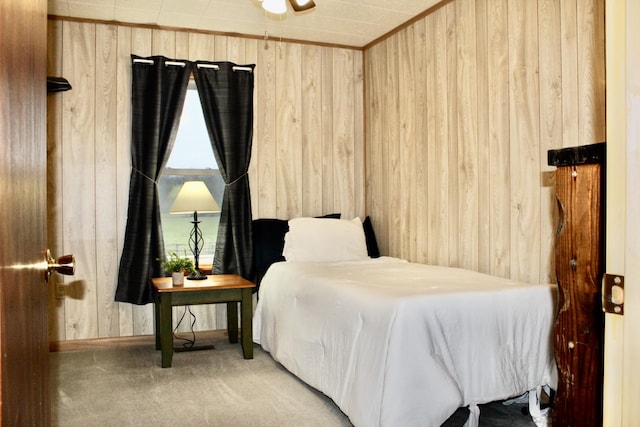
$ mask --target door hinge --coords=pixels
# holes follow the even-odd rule
[[[602,303],[603,311],[607,313],[622,315],[624,314],[624,276],[609,274],[605,274],[603,279],[602,296]]]

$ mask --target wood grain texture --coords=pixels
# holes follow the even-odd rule
[[[116,198],[115,202],[117,207],[115,219],[117,228],[118,262],[110,267],[117,269],[124,245],[124,238],[126,225],[129,188],[129,180],[131,172],[131,152],[130,148],[131,138],[131,130],[130,126],[131,120],[131,101],[126,94],[130,93],[131,79],[131,62],[130,55],[132,51],[133,32],[130,27],[118,27],[118,32],[117,79],[116,85],[117,89],[116,133],[116,139],[115,143],[117,155],[116,164],[116,180],[114,184],[116,188]],[[118,304],[118,317],[119,331],[117,336],[133,336],[133,309],[131,304]],[[116,283],[107,284],[104,285],[115,287]],[[49,127],[53,126],[50,122]]]
[[[254,71],[254,87],[253,100],[254,108],[253,133],[251,159],[248,172],[249,176],[250,187],[252,186],[251,181],[255,179],[258,175],[258,162],[256,159],[261,159],[259,145],[257,141],[258,129],[258,125],[257,118],[263,107],[258,101],[259,100],[257,88],[262,85],[259,73]],[[260,41],[256,40],[247,40],[245,46],[245,56],[244,60],[246,64],[258,64],[259,52],[259,45]],[[257,191],[251,191],[252,212],[258,211],[259,201],[259,195]]]
[[[491,252],[490,224],[491,220],[490,152],[489,99],[494,95],[490,93],[487,81],[489,73],[489,60],[488,19],[487,0],[478,0],[475,5],[476,27],[476,38],[477,98],[476,108],[477,120],[476,132],[478,153],[477,159],[478,205],[478,230],[477,265],[476,270],[490,272],[492,263]]]
[[[428,135],[428,163],[427,167],[429,186],[428,192],[429,220],[429,248],[427,262],[442,265],[449,265],[449,221],[455,219],[449,215],[449,135],[450,127],[449,123],[450,99],[447,92],[448,84],[448,73],[447,17],[447,13],[437,13],[428,17],[427,28],[431,29],[430,34],[432,42],[426,41],[430,48],[426,55],[434,57],[432,73],[428,74],[429,94],[427,107],[433,116],[432,130]]]
[[[162,55],[171,58],[176,58],[176,41],[175,32],[173,31],[157,29],[152,29],[152,55]]]
[[[562,147],[567,147],[580,145],[579,130],[580,126],[579,115],[579,95],[578,64],[579,58],[577,54],[578,50],[578,38],[577,25],[578,27],[577,4],[578,0],[568,0],[560,2],[561,37],[562,61],[561,65],[563,78],[561,87],[562,95],[562,104],[563,120],[562,125],[563,143]]]
[[[47,186],[56,180],[47,181],[46,111],[47,107],[47,65],[47,35],[46,21],[47,3],[40,0],[6,0],[0,3],[0,62],[0,174],[0,234],[3,240],[0,250],[0,357],[0,425],[48,426],[51,422],[51,405],[47,343],[47,322],[48,290],[42,276],[42,267],[15,268],[19,265],[41,263],[47,243],[47,227],[56,222],[48,220],[47,201]]]
[[[511,277],[522,281],[535,283],[539,281],[539,270],[540,250],[540,175],[539,102],[537,8],[536,3],[512,1],[509,5],[509,33],[510,105],[510,168],[511,190]]]
[[[435,143],[446,143],[448,147],[447,164],[447,178],[448,194],[447,198],[448,204],[447,236],[449,249],[448,256],[448,264],[460,268],[459,227],[460,219],[458,190],[459,176],[458,171],[459,167],[458,150],[460,145],[458,141],[458,133],[457,77],[457,47],[458,29],[456,19],[456,2],[448,4],[442,11],[445,15],[446,27],[444,41],[446,45],[446,69],[445,80],[446,88],[445,95],[448,99],[447,110],[447,140]]]
[[[429,183],[428,178],[429,174],[427,169],[429,149],[429,130],[433,127],[434,121],[433,110],[428,108],[429,86],[428,76],[433,73],[433,56],[427,53],[427,29],[425,19],[414,23],[414,48],[415,60],[414,65],[415,91],[415,110],[416,108],[414,135],[416,160],[415,165],[415,251],[415,260],[423,263],[428,259],[429,241],[428,188]],[[427,136],[421,139],[416,136],[421,135]]]
[[[557,392],[552,411],[552,424],[566,426],[602,426],[602,398],[604,315],[602,308],[601,279],[604,272],[602,198],[602,164],[587,164],[575,166],[562,166],[557,168],[556,177],[558,204],[560,208],[561,226],[558,231],[556,257],[559,297],[558,301],[559,309],[554,329],[555,335],[555,352],[559,375]]]
[[[364,56],[362,51],[355,50],[351,51],[353,67],[353,83],[351,87],[353,99],[353,167],[354,171],[353,194],[353,206],[354,210],[353,215],[358,216],[364,219],[366,215],[365,188],[365,165],[366,159],[364,142],[366,137],[365,128],[364,99],[364,93],[365,89],[364,80]],[[343,201],[339,199],[338,203],[342,205]]]
[[[335,50],[327,48],[322,48],[322,83],[321,87],[322,97],[322,132],[321,136],[322,144],[322,202],[326,212],[336,212],[334,201],[334,191],[335,189],[333,176],[334,162],[333,137],[333,122],[334,118],[333,111],[334,94],[332,82],[334,78],[334,70],[333,66]]]
[[[367,152],[366,165],[367,212],[372,215],[382,253],[439,265],[460,266],[534,283],[554,281],[553,240],[557,218],[553,211],[554,182],[545,163],[547,149],[596,142],[606,127],[600,111],[604,101],[603,63],[603,1],[596,0],[578,4],[574,1],[544,0],[529,2],[506,0],[455,0],[365,51]],[[408,123],[412,127],[416,144],[424,143],[427,151],[406,156],[409,145],[396,152]],[[408,170],[416,175],[415,183],[405,184]],[[427,98],[424,106],[420,102],[424,92]],[[410,242],[417,235],[415,248]]]
[[[417,84],[415,65],[416,57],[415,28],[413,25],[398,34],[398,43],[399,63],[398,72],[401,77],[398,80],[398,97],[399,131],[397,144],[399,155],[398,161],[401,166],[399,170],[399,184],[407,196],[399,199],[397,214],[399,218],[399,228],[394,228],[402,237],[399,248],[400,257],[404,258],[415,257],[416,253],[418,235],[416,231],[417,215],[416,205],[417,201],[416,178],[417,163],[415,162],[416,154],[416,93],[414,89]]]
[[[563,146],[562,131],[562,64],[560,3],[553,0],[538,0],[538,27],[540,43],[539,56],[540,68],[539,72],[540,92],[540,161],[541,187],[540,218],[541,222],[540,233],[541,248],[540,269],[540,281],[555,282],[555,257],[551,256],[555,246],[555,234],[550,232],[558,221],[555,190],[555,181],[554,168],[547,165],[546,157],[549,150]]]
[[[457,136],[458,164],[456,170],[451,172],[458,174],[457,209],[458,226],[457,233],[459,256],[459,266],[472,270],[478,270],[479,240],[479,180],[478,136],[477,132],[478,118],[478,98],[477,81],[478,77],[476,35],[477,29],[475,11],[475,2],[467,2],[461,1],[455,3],[457,40],[456,59],[456,72]]]
[[[96,57],[95,52],[96,34],[95,25],[89,26],[73,22],[63,22],[63,73],[73,86],[73,90],[66,93],[63,98],[62,137],[63,162],[62,167],[62,196],[64,204],[64,217],[62,230],[64,251],[75,255],[77,266],[75,275],[64,279],[68,296],[65,300],[65,339],[74,339],[98,335],[97,303],[96,192],[95,155]]]
[[[245,62],[244,58],[245,54],[245,45],[246,39],[240,38],[228,38],[226,37],[222,39],[226,41],[226,49],[219,52],[220,57],[227,58],[223,60],[233,62],[239,64],[244,64]]]
[[[253,117],[257,127],[257,133],[254,137],[254,145],[257,147],[259,158],[253,158],[251,162],[257,165],[257,173],[255,177],[251,177],[251,191],[258,194],[258,204],[252,207],[254,217],[268,217],[273,218],[277,217],[276,184],[277,168],[276,123],[276,113],[275,109],[276,97],[275,93],[276,89],[275,81],[276,77],[276,43],[272,41],[263,41],[259,47],[258,55],[259,61],[256,70],[256,80],[261,83],[256,85],[257,96],[260,101],[257,105],[257,116]]]
[[[386,139],[383,143],[387,144],[386,156],[385,181],[389,187],[385,200],[386,206],[391,208],[386,220],[387,224],[387,237],[389,253],[402,254],[402,240],[410,237],[401,233],[401,200],[405,197],[411,197],[411,194],[403,194],[397,190],[401,188],[401,176],[402,166],[400,156],[400,142],[399,135],[401,124],[401,119],[399,115],[399,109],[400,97],[398,85],[401,78],[399,71],[399,65],[400,61],[398,45],[399,41],[399,34],[395,34],[385,41],[387,52],[387,64],[381,64],[381,70],[386,68],[385,83],[385,135]]]
[[[579,92],[578,113],[581,118],[578,137],[579,145],[604,141],[606,137],[605,129],[599,124],[605,120],[605,66],[601,58],[605,56],[604,23],[604,2],[600,0],[590,0],[577,2],[578,62],[579,66],[578,71]]]
[[[78,260],[78,275],[66,284],[70,296],[62,301],[50,296],[50,318],[55,319],[49,332],[52,341],[151,334],[154,330],[152,305],[142,306],[113,302],[126,222],[131,161],[130,143],[131,103],[131,53],[142,56],[161,55],[179,59],[227,61],[256,64],[254,100],[254,137],[250,175],[254,217],[288,217],[339,212],[354,215],[364,214],[364,92],[362,51],[167,30],[53,20],[49,22],[49,68],[70,79],[73,89],[50,103],[48,112],[49,166],[50,239],[61,252],[74,252]],[[226,328],[226,306],[210,305],[191,309],[197,317],[196,330]],[[179,318],[183,311],[176,307],[174,317]],[[306,167],[302,166],[303,155],[307,156]]]
[[[117,270],[126,220],[130,166],[130,55],[170,54],[191,59],[234,60],[256,64],[254,139],[250,177],[254,217],[288,217],[336,212],[371,216],[382,253],[440,265],[469,265],[482,271],[528,281],[547,281],[552,268],[549,238],[556,228],[548,206],[554,183],[546,178],[543,152],[549,147],[591,143],[580,138],[604,138],[604,99],[603,8],[600,0],[578,5],[576,1],[456,0],[363,52],[325,46],[301,45],[270,40],[240,40],[236,37],[119,26],[97,30],[95,23],[50,21],[49,56],[57,58],[59,74],[69,78],[75,89],[62,95],[63,103],[50,105],[48,113],[49,141],[50,185],[56,187],[52,237],[63,239],[61,251],[78,253],[93,266],[81,269],[89,294],[50,303],[50,316],[61,320],[50,332],[52,340],[97,337],[101,334],[139,335],[153,333],[152,308],[117,304],[117,315],[104,302],[116,284],[101,271]],[[115,240],[111,243],[97,207],[109,203],[93,194],[97,185],[106,186],[110,172],[115,216]],[[111,69],[96,71],[103,54],[111,49],[115,39],[115,93],[98,89],[110,76]],[[98,236],[116,247],[116,262],[96,262]],[[82,195],[61,205],[68,179],[82,182]],[[114,139],[113,166],[104,161],[106,142]],[[217,312],[200,327],[207,329],[223,317]],[[96,318],[99,305],[112,316],[110,320]],[[66,159],[67,145],[77,160]],[[97,171],[112,171],[97,178]]]
[[[118,232],[117,223],[113,220],[117,215],[118,205],[113,201],[117,199],[117,186],[115,185],[117,178],[117,147],[114,143],[117,136],[117,128],[112,124],[116,123],[117,111],[117,28],[112,25],[96,25],[96,45],[102,48],[96,52],[96,95],[95,115],[103,119],[94,121],[95,127],[95,183],[96,203],[95,207],[96,217],[95,225],[96,255],[95,261],[96,267],[97,324],[99,337],[110,337],[119,334],[118,304],[114,300],[118,270],[112,267],[119,262]]]
[[[332,121],[333,125],[332,139],[333,155],[333,184],[334,206],[340,206],[342,215],[349,219],[355,217],[355,200],[356,194],[355,190],[354,161],[355,136],[354,113],[355,98],[354,89],[354,74],[353,55],[351,50],[337,48],[334,52],[333,61],[333,76],[344,76],[337,80],[333,86],[333,103],[332,107],[333,117]]]
[[[510,227],[504,226],[510,222],[510,202],[511,186],[510,182],[509,111],[509,75],[508,54],[509,50],[507,21],[508,17],[508,9],[507,0],[496,0],[488,2],[487,9],[488,23],[487,21],[488,40],[487,53],[488,69],[486,79],[487,90],[489,95],[487,102],[488,115],[489,175],[489,182],[484,184],[490,186],[489,251],[489,259],[490,263],[488,273],[503,277],[510,277]]]
[[[302,140],[302,189],[303,193],[302,206],[303,215],[308,215],[322,210],[323,167],[322,158],[322,91],[322,49],[316,45],[303,46],[303,67],[305,71],[302,84],[302,121],[303,125]]]
[[[283,218],[297,217],[302,215],[302,155],[302,147],[300,143],[302,139],[301,114],[302,109],[301,78],[301,46],[278,43],[276,54],[276,133],[277,137],[276,142],[278,161],[276,187],[276,210],[278,217]]]
[[[387,227],[385,219],[389,212],[385,202],[387,186],[382,178],[385,168],[384,157],[384,150],[387,145],[384,136],[384,112],[383,108],[384,100],[384,73],[365,73],[366,98],[365,105],[367,118],[366,125],[367,143],[365,147],[366,161],[365,179],[366,203],[367,213],[377,213],[371,218],[379,244],[379,248],[382,253],[387,253]],[[365,69],[370,69],[375,66],[386,63],[386,47],[381,43],[368,50],[365,56]]]
[[[47,242],[52,254],[63,254],[64,248],[62,233],[64,204],[62,197],[62,131],[62,126],[47,126],[47,209],[49,213],[47,227],[48,231]],[[47,76],[62,76],[62,22],[55,22],[48,25]],[[56,299],[55,294],[55,286],[49,286],[49,337],[65,337],[65,307],[64,300]],[[62,120],[62,108],[63,96],[47,96],[48,120],[58,123]],[[51,283],[64,283],[63,279],[55,272],[50,279]]]

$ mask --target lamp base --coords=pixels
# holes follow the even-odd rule
[[[200,270],[196,269],[187,277],[190,280],[203,280],[207,279],[207,276],[199,271]]]

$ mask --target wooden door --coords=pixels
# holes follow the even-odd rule
[[[1,0],[0,5],[0,279],[0,425],[13,426],[44,426],[50,424],[47,306],[48,292],[44,282],[43,263],[46,246],[46,35],[47,4],[45,0]]]

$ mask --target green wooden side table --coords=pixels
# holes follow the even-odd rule
[[[241,342],[244,359],[253,359],[252,324],[252,292],[255,284],[237,275],[231,274],[223,275],[208,275],[206,280],[190,280],[186,279],[183,286],[173,286],[171,277],[152,278],[151,282],[154,288],[155,322],[156,350],[161,350],[163,368],[171,367],[173,354],[172,311],[173,306],[221,303],[227,303],[227,324],[229,340],[232,344],[238,342],[238,302],[240,303],[241,319]]]

